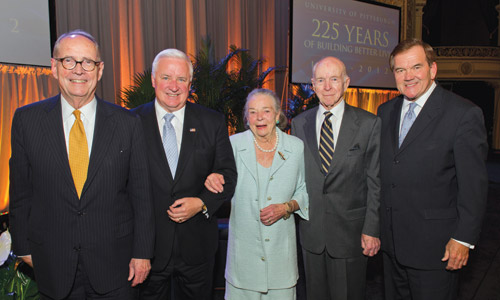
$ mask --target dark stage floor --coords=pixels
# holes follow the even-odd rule
[[[468,265],[461,271],[460,280],[459,300],[500,300],[500,153],[490,155],[487,165],[489,176],[488,204],[480,239],[475,250],[471,250]],[[382,264],[381,254],[377,256],[369,260],[367,279],[367,283],[366,300],[383,300],[383,287]],[[303,280],[303,276],[300,277],[297,289],[297,300],[305,300]],[[223,299],[224,291],[220,289],[215,291],[213,300],[218,300]]]

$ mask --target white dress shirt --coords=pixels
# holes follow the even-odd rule
[[[90,102],[79,109],[81,113],[80,117],[82,121],[85,131],[87,140],[89,157],[90,157],[92,147],[94,132],[96,115],[97,101],[95,96]],[[61,94],[61,100],[62,116],[64,132],[67,150],[69,156],[69,137],[71,129],[75,122],[76,118],[73,114],[75,108],[71,106]]]
[[[174,112],[174,118],[172,118],[171,123],[174,128],[176,135],[178,153],[180,154],[180,150],[182,139],[182,135],[184,119],[185,111],[185,106],[180,109]],[[168,112],[160,105],[155,98],[155,110],[160,134],[163,140],[163,128],[165,121],[163,118]]]
[[[343,98],[337,105],[329,111],[333,114],[330,118],[332,125],[333,136],[334,144],[335,149],[337,142],[344,111],[345,107],[345,102]],[[321,131],[321,127],[325,118],[324,114],[327,110],[320,104],[317,112],[316,119],[316,129],[318,149],[319,149],[320,137]]]

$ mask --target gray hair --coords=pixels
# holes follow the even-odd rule
[[[163,50],[162,51],[158,53],[153,61],[152,66],[152,71],[153,77],[155,73],[160,59],[163,58],[176,58],[180,59],[185,60],[188,65],[189,72],[190,76],[190,81],[192,81],[193,77],[193,66],[191,61],[187,55],[183,52],[177,49],[171,48]]]
[[[56,58],[58,53],[59,47],[62,40],[68,37],[76,35],[84,37],[91,41],[95,46],[97,55],[97,59],[100,60],[101,58],[100,53],[99,46],[95,38],[89,33],[80,29],[77,29],[72,31],[65,33],[60,36],[59,36],[54,45],[53,52],[53,57]]]
[[[271,90],[262,88],[258,88],[251,91],[247,96],[243,112],[243,115],[245,127],[247,129],[249,128],[248,123],[248,106],[251,99],[255,96],[260,95],[264,95],[268,96],[273,99],[275,111],[279,114],[279,122],[276,126],[283,131],[288,125],[288,120],[283,112],[281,108],[281,102],[275,92]]]

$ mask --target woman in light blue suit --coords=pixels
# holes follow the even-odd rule
[[[244,119],[250,130],[231,136],[231,142],[238,172],[238,179],[235,193],[232,199],[231,208],[226,269],[225,273],[226,283],[226,300],[257,299],[296,299],[295,287],[298,277],[295,222],[294,213],[308,220],[308,199],[304,177],[304,167],[303,144],[301,140],[293,136],[287,135],[276,127],[286,127],[286,119],[280,108],[280,101],[274,92],[266,89],[256,89],[248,95],[244,110]],[[222,176],[213,173],[206,181],[207,188],[215,192],[222,190]]]

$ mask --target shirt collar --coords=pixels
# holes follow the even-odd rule
[[[163,118],[168,112],[159,104],[157,99],[155,99],[155,105],[154,103],[156,115],[157,116],[157,120],[162,120]],[[180,109],[178,110],[173,112],[174,116],[179,120],[182,125],[184,120],[185,109],[186,105],[185,105]]]
[[[417,99],[413,101],[409,101],[406,96],[405,98],[404,96],[404,107],[405,107],[409,105],[413,102],[417,104],[418,106],[418,107],[422,108],[434,90],[436,86],[437,86],[435,82],[433,81],[429,89],[421,96]]]
[[[95,116],[97,105],[97,101],[95,95],[94,98],[88,103],[82,107],[78,109],[81,113],[81,119],[83,120],[85,119],[89,121],[95,118]],[[73,111],[74,113],[75,108],[69,104],[69,103],[61,94],[61,104],[63,120],[64,121],[73,116]]]
[[[344,99],[341,99],[341,101],[329,111],[337,118],[343,115],[345,107],[345,103]],[[320,103],[317,115],[318,119],[320,119],[320,121],[323,121],[324,116],[323,116],[326,111],[327,111]]]

